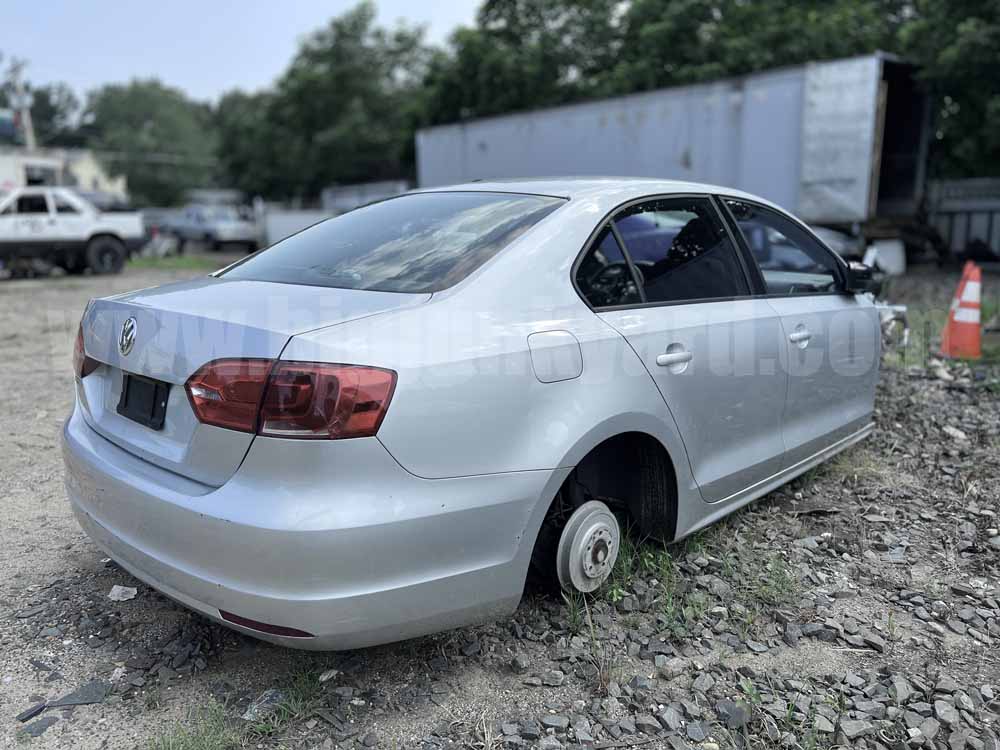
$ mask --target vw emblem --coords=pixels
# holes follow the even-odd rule
[[[123,323],[118,344],[120,352],[123,356],[127,356],[131,351],[135,342],[136,330],[136,318],[130,317]]]

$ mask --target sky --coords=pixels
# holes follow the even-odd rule
[[[80,95],[101,84],[151,76],[183,90],[196,99],[213,100],[232,88],[251,90],[267,87],[282,73],[296,51],[298,40],[356,4],[355,0],[285,0],[282,4],[252,0],[117,0],[47,0],[43,2],[6,2],[0,22],[0,49],[6,64],[11,56],[28,60],[24,78],[37,85],[64,80]],[[443,43],[455,26],[472,24],[480,0],[375,0],[380,25],[393,25],[399,19],[426,25],[428,42]]]

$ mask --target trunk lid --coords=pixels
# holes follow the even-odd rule
[[[197,422],[183,385],[193,372],[211,360],[232,357],[277,359],[292,335],[426,302],[431,295],[377,292],[209,277],[92,301],[82,322],[86,354],[103,364],[77,384],[83,416],[95,431],[124,449],[159,466],[208,485],[220,486],[237,470],[254,436]],[[164,427],[156,431],[117,413],[125,372],[169,383]],[[123,326],[130,317],[135,321],[134,344],[125,354],[118,345]]]

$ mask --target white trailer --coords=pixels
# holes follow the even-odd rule
[[[842,227],[884,219],[907,220],[914,216],[923,190],[928,134],[927,100],[914,83],[914,68],[889,55],[880,53],[862,57],[804,65],[719,81],[426,128],[416,134],[418,182],[425,187],[489,178],[585,175],[643,176],[708,182],[747,190],[777,202],[811,223]]]

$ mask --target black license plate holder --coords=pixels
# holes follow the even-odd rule
[[[161,430],[164,424],[170,384],[165,382],[125,372],[123,378],[121,393],[116,412],[120,415],[154,430]]]

